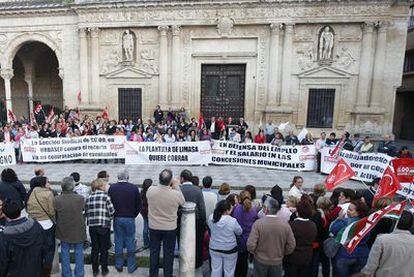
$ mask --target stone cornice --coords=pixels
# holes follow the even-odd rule
[[[99,23],[131,21],[135,23],[152,21],[158,25],[167,20],[169,25],[177,22],[181,25],[195,23],[209,23],[200,21],[210,19],[215,14],[214,21],[219,16],[229,15],[236,20],[236,24],[248,24],[255,23],[256,19],[260,19],[261,24],[267,17],[271,23],[276,18],[284,19],[279,22],[285,22],[290,18],[300,19],[304,17],[304,22],[310,18],[318,18],[323,21],[326,16],[339,18],[342,16],[348,20],[361,21],[356,17],[379,16],[385,16],[396,0],[271,0],[204,0],[182,1],[178,0],[172,1],[159,0],[121,1],[103,0],[97,1],[79,0],[72,4],[68,4],[67,1],[32,1],[8,0],[6,4],[0,0],[0,15],[4,16],[33,15],[68,15],[79,14],[79,23]],[[108,20],[106,14],[126,15],[114,20]],[[401,5],[409,5],[414,0],[405,0]],[[407,16],[401,8],[401,15],[397,13],[391,16]],[[236,13],[236,17],[232,13]]]

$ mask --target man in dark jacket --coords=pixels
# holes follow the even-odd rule
[[[181,185],[180,187],[186,201],[187,202],[192,202],[196,204],[196,264],[196,268],[201,267],[203,262],[202,257],[202,247],[206,222],[206,215],[205,204],[203,194],[200,188],[193,185],[192,181],[193,177],[191,171],[187,170],[183,170],[180,175],[180,179]]]
[[[26,191],[23,185],[19,179],[18,181],[18,178],[14,170],[10,168],[7,168],[2,171],[1,176],[0,189],[0,193],[5,199],[14,200],[20,203],[21,203],[21,208],[25,207],[24,206],[24,202],[26,198]]]
[[[115,259],[115,267],[118,272],[122,272],[124,263],[123,254],[124,245],[127,250],[127,260],[128,272],[130,273],[134,272],[137,268],[135,256],[136,245],[135,244],[135,231],[136,233],[135,219],[140,212],[142,207],[141,198],[138,187],[128,182],[129,178],[129,174],[127,170],[121,170],[118,174],[118,182],[111,185],[108,192],[115,209],[114,220]]]
[[[217,122],[215,118],[216,117],[211,117],[210,122],[209,120],[206,124],[206,127],[211,133],[212,138],[217,140],[218,138],[219,140],[220,132],[219,127]]]
[[[45,254],[43,233],[40,224],[29,218],[21,217],[21,207],[19,201],[9,200],[4,202],[3,209],[2,209],[8,221],[3,232],[0,235],[0,276],[16,277],[27,276],[40,276],[42,273],[42,263]]]

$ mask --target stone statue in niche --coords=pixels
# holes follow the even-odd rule
[[[334,35],[330,27],[329,26],[325,26],[320,34],[319,41],[319,60],[332,60],[332,55],[334,43]]]
[[[122,41],[122,45],[124,56],[124,61],[129,62],[135,61],[134,60],[134,35],[128,30],[126,30],[123,35]]]

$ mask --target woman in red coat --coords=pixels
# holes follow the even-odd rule
[[[257,143],[262,144],[266,143],[266,138],[263,131],[260,129],[259,128],[259,132],[254,138],[254,143]]]

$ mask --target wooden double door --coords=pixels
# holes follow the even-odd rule
[[[244,117],[245,97],[245,78],[246,64],[202,64],[201,89],[201,111],[205,119],[209,119],[213,116],[217,117],[221,116],[224,120],[231,116],[237,122],[240,117]]]

